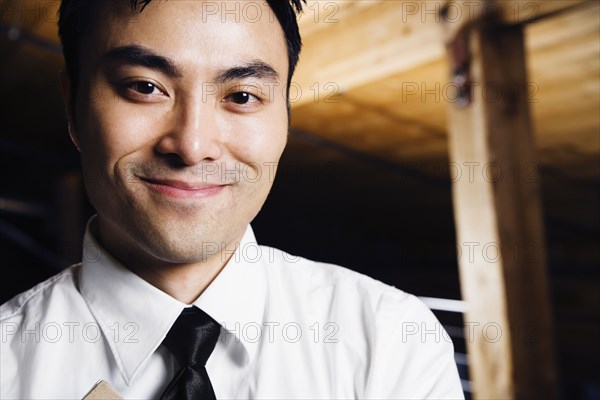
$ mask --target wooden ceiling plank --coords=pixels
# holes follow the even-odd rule
[[[442,16],[449,22],[446,38],[449,42],[465,31],[471,29],[479,23],[494,22],[504,24],[523,24],[549,17],[577,7],[592,0],[513,0],[509,1],[505,0],[476,1],[470,0],[443,0],[441,7]]]
[[[452,22],[449,29],[462,30],[495,9],[500,19],[513,23],[522,23],[535,20],[577,7],[585,3],[592,4],[589,0],[557,1],[531,1],[487,2],[463,0],[418,2],[406,1],[368,1],[358,7],[354,1],[330,3],[339,6],[342,17],[329,24],[319,23],[317,29],[307,22],[303,25],[308,34],[304,39],[304,50],[294,80],[295,92],[300,93],[293,99],[292,106],[296,108],[312,102],[319,101],[331,93],[345,92],[381,79],[387,76],[416,68],[443,58],[444,51],[437,28],[444,6],[449,10],[446,16]]]
[[[426,158],[428,149],[433,154],[440,154],[441,143],[430,141],[422,142],[422,138],[433,137],[426,131],[414,128],[424,125],[445,131],[447,126],[446,105],[454,100],[444,88],[450,82],[447,73],[448,66],[442,51],[439,57],[431,62],[382,76],[377,80],[356,87],[335,98],[336,103],[310,101],[294,108],[291,127],[346,143],[361,143],[362,151],[382,155],[400,162],[418,157],[416,150]],[[544,151],[555,150],[552,154],[567,153],[568,159],[576,159],[580,153],[600,153],[598,140],[593,140],[600,125],[600,116],[596,111],[600,106],[600,59],[598,55],[598,43],[600,2],[588,2],[575,9],[526,25],[526,42],[530,89],[535,89],[531,95],[537,146]],[[382,110],[383,114],[366,113],[362,108],[348,104],[354,100]],[[386,141],[392,147],[401,147],[386,151],[380,144]],[[378,138],[358,140],[360,135]],[[549,157],[542,157],[542,161],[548,163]],[[439,31],[439,26],[427,28]],[[384,113],[391,118],[383,118]]]
[[[332,92],[344,92],[380,79],[386,76],[426,64],[442,57],[444,52],[437,26],[439,22],[437,2],[380,1],[348,17],[339,23],[333,24],[306,38],[302,55],[293,83],[301,89],[301,95],[291,103],[296,108],[309,103],[319,101]],[[428,7],[426,18],[423,18],[423,10],[417,7]],[[324,88],[327,83],[331,85],[329,91]]]
[[[305,40],[316,33],[328,28],[333,24],[342,23],[352,16],[385,0],[330,0],[326,1],[310,1],[305,5],[303,13],[299,17],[298,22],[302,38]]]

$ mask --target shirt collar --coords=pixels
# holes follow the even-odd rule
[[[252,228],[249,225],[242,239],[225,267],[194,303],[197,307],[201,309],[222,325],[226,332],[222,340],[235,340],[243,345],[246,352],[246,362],[250,361],[255,355],[258,344],[256,332],[260,333],[263,328],[263,320],[266,297],[266,277],[263,264],[268,248],[258,247]]]
[[[163,341],[171,327],[186,305],[147,282],[126,268],[109,254],[98,242],[92,233],[95,222],[94,216],[88,223],[83,244],[83,256],[80,280],[80,290],[105,337],[126,383],[130,384],[145,362]],[[262,324],[265,295],[265,279],[262,264],[248,257],[245,252],[260,250],[249,225],[241,242],[227,264],[203,293],[194,303],[223,326],[222,334],[235,335],[238,343],[242,343],[247,355],[246,362],[254,356],[256,344],[248,341],[242,333],[244,325],[253,322]]]

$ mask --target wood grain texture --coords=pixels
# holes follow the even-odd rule
[[[462,110],[452,104],[449,108],[450,157],[453,162],[472,165],[475,172],[470,179],[461,179],[453,182],[453,198],[458,246],[464,251],[459,262],[463,298],[470,304],[465,320],[473,326],[472,340],[467,341],[474,392],[476,398],[557,398],[557,385],[545,253],[545,244],[530,115],[525,89],[527,82],[523,27],[488,26],[470,33],[472,79],[483,84],[474,89],[473,103]],[[488,84],[494,84],[504,95],[491,99],[485,97],[482,88]],[[525,165],[529,167],[526,175],[521,173]],[[514,86],[524,90],[513,91]]]

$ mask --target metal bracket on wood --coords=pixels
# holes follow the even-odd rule
[[[471,58],[469,35],[468,31],[463,31],[450,43],[448,44],[451,67],[452,80],[456,89],[455,105],[460,108],[467,108],[472,102],[472,83],[470,70]]]
[[[467,108],[473,101],[471,69],[471,58],[470,38],[473,31],[479,29],[486,25],[501,25],[501,5],[495,0],[485,0],[476,2],[461,0],[445,0],[440,11],[440,16],[443,23],[446,44],[450,63],[452,81],[456,87],[455,107],[462,109]],[[497,11],[490,14],[490,9]]]
[[[473,100],[471,70],[471,60],[470,35],[474,27],[478,25],[484,16],[482,5],[480,4],[472,9],[470,13],[465,13],[463,18],[459,18],[452,15],[452,9],[460,10],[465,8],[461,0],[446,0],[441,9],[440,16],[443,23],[444,32],[450,66],[451,79],[456,91],[454,105],[458,108],[467,108]],[[464,15],[460,11],[459,15]]]

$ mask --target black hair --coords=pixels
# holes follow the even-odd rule
[[[78,83],[80,47],[80,42],[89,29],[97,26],[98,18],[100,14],[100,8],[107,0],[62,0],[59,11],[58,27],[63,50],[67,73],[72,83],[71,87],[72,101],[74,101]],[[289,68],[287,80],[287,86],[288,92],[293,73],[297,64],[302,44],[296,15],[301,14],[304,0],[266,0],[279,22],[285,35],[288,54]],[[144,8],[153,0],[127,0],[132,11],[143,12]]]

